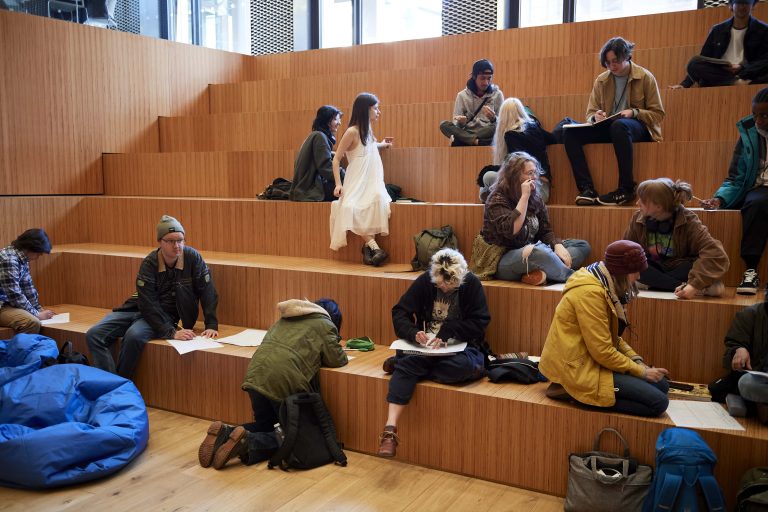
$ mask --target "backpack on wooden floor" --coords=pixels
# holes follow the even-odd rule
[[[656,471],[652,485],[644,503],[643,512],[673,512],[694,511],[725,512],[725,504],[721,489],[713,475],[713,470],[717,460],[716,456],[707,444],[696,432],[681,428],[668,428],[659,435],[656,445]]]
[[[433,255],[440,250],[446,248],[450,248],[458,250],[458,241],[451,225],[447,225],[439,228],[426,229],[414,236],[415,250],[415,255],[411,262],[412,270],[425,270],[429,268],[430,261]]]
[[[271,469],[277,466],[284,470],[292,469],[309,469],[332,463],[347,466],[347,459],[337,438],[337,433],[330,414],[327,409],[319,393],[297,393],[286,398],[282,403],[279,414],[280,423],[284,437],[282,445],[269,461],[267,466]]]
[[[758,467],[749,469],[741,479],[737,499],[736,512],[749,512],[768,511],[768,467]]]

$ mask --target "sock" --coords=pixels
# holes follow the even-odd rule
[[[377,243],[375,239],[372,239],[367,242],[366,243],[367,246],[373,251],[379,250],[380,248]]]

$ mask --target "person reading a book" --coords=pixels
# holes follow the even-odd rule
[[[575,239],[560,240],[555,234],[549,220],[548,210],[540,196],[540,167],[536,159],[524,152],[516,152],[506,156],[484,208],[483,226],[480,234],[485,243],[501,247],[505,250],[498,263],[494,274],[497,279],[517,281],[536,286],[543,285],[548,281],[565,282],[575,269],[581,267],[592,249],[587,241]]]
[[[762,422],[768,423],[768,375],[747,373],[751,371],[768,372],[768,301],[749,306],[737,312],[725,337],[725,352],[723,358],[723,367],[730,371],[727,376],[709,385],[713,400],[723,401],[727,393],[738,393],[743,399],[756,404],[758,416]]]
[[[732,14],[731,18],[712,27],[699,55],[693,56],[688,63],[686,76],[680,84],[670,86],[671,89],[689,88],[695,83],[702,87],[741,85],[768,82],[768,25],[750,15],[758,0],[729,0],[728,4]]]
[[[478,278],[469,271],[465,259],[457,250],[443,249],[434,254],[430,261],[429,269],[417,278],[391,310],[395,333],[401,339],[411,343],[419,353],[412,353],[398,350],[397,355],[384,361],[384,371],[392,374],[387,395],[388,413],[386,424],[379,438],[378,456],[394,457],[399,443],[398,430],[399,418],[410,401],[419,380],[427,379],[446,384],[456,384],[477,380],[485,375],[485,360],[490,351],[485,339],[485,330],[490,321],[490,315],[482,285]],[[467,343],[463,351],[442,355],[429,355],[430,349],[459,343]]]
[[[596,77],[585,114],[589,123],[573,126],[565,125],[563,132],[564,143],[579,193],[574,202],[578,205],[623,205],[633,203],[635,196],[635,183],[633,177],[633,143],[654,141],[660,142],[662,138],[660,125],[665,115],[656,79],[649,71],[631,61],[634,44],[619,37],[607,41],[600,51],[600,64],[608,70]],[[618,189],[600,196],[596,190],[585,156],[583,145],[612,142],[618,165]]]
[[[768,135],[768,87],[757,92],[752,101],[752,114],[745,117],[736,123],[740,136],[733,153],[728,172],[728,176],[711,198],[701,201],[703,207],[710,210],[723,209],[741,209],[742,231],[740,255],[746,267],[741,282],[737,288],[737,293],[744,295],[755,295],[759,286],[758,266],[768,240],[768,224],[765,220],[768,213],[768,156],[766,156],[766,139]]]
[[[450,139],[452,146],[487,146],[491,144],[496,127],[496,118],[504,98],[502,91],[492,83],[494,71],[493,65],[489,60],[481,59],[473,64],[471,75],[466,84],[466,88],[458,93],[455,102],[453,120],[441,122],[440,129],[443,134]]]
[[[626,240],[618,240],[607,246],[604,260],[577,271],[566,283],[562,297],[557,307],[542,351],[539,369],[552,383],[547,390],[547,396],[553,399],[565,400],[639,416],[659,416],[667,409],[669,384],[666,378],[669,372],[665,369],[650,367],[622,338],[623,331],[628,327],[626,305],[638,295],[636,284],[641,272],[648,268],[645,252],[639,244]]]
[[[669,177],[643,181],[638,187],[638,209],[633,216],[623,238],[644,246],[649,265],[640,275],[638,283],[655,290],[673,291],[679,299],[689,299],[699,296],[721,296],[724,291],[724,285],[720,279],[729,268],[729,259],[720,241],[714,239],[695,213],[683,206],[684,202],[692,198],[691,185],[678,180],[674,183]]]
[[[318,372],[321,367],[339,368],[348,364],[348,358],[341,345],[339,331],[342,324],[342,313],[337,303],[328,297],[313,302],[299,299],[290,299],[277,304],[279,319],[269,328],[261,344],[253,354],[241,388],[248,393],[255,421],[237,426],[229,425],[221,421],[212,422],[198,451],[198,458],[201,466],[222,469],[229,460],[238,456],[243,464],[250,465],[269,459],[277,450],[279,445],[274,426],[279,422],[279,410],[284,400],[295,393],[310,392],[319,392]]]
[[[158,247],[143,259],[135,282],[136,292],[120,306],[87,331],[86,338],[94,367],[132,379],[144,347],[151,338],[191,340],[197,336],[193,329],[202,306],[205,327],[200,336],[211,338],[218,337],[218,322],[216,314],[218,295],[209,270],[201,255],[194,249],[185,245],[185,230],[177,219],[163,214],[156,228]],[[113,360],[111,348],[118,337],[122,337],[118,363]]]

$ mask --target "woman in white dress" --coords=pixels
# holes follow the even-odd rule
[[[378,97],[368,93],[360,93],[354,101],[349,126],[340,140],[333,162],[333,171],[335,183],[334,195],[340,199],[331,203],[330,227],[331,241],[330,248],[336,250],[347,245],[346,232],[350,231],[360,236],[364,240],[363,253],[363,263],[379,267],[388,257],[387,253],[380,248],[375,239],[375,234],[388,235],[388,223],[391,199],[386,190],[383,175],[383,167],[378,149],[390,148],[393,143],[393,137],[385,137],[383,142],[377,142],[370,125],[380,116]],[[348,162],[343,187],[340,176],[340,163],[345,154]]]

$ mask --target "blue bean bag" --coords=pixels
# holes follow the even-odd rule
[[[44,488],[80,483],[109,475],[121,469],[145,449],[148,438],[148,419],[144,402],[133,382],[116,375],[91,367],[73,364],[65,364],[43,368],[9,382],[0,388],[0,484],[11,487]]]
[[[55,359],[59,354],[56,342],[50,338],[40,335],[18,334],[9,340],[0,340],[0,386],[18,378],[36,371],[41,368],[43,361],[50,358]]]

